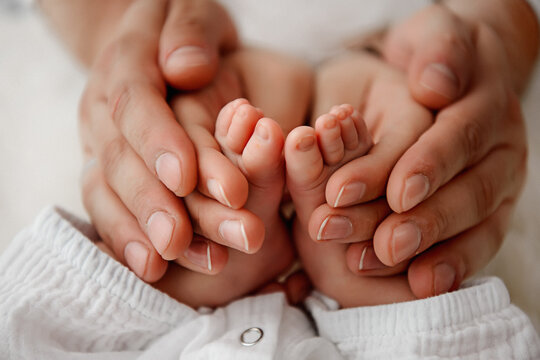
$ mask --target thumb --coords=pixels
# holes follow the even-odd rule
[[[472,75],[471,64],[474,60],[473,31],[469,24],[463,21],[442,5],[434,5],[427,8],[403,23],[396,26],[390,30],[383,49],[384,55],[388,62],[406,71],[408,78],[408,85],[412,95],[416,101],[430,108],[439,109],[451,104],[461,97],[469,85]]]
[[[235,28],[227,12],[219,5],[211,0],[188,1],[184,0],[170,0],[167,17],[164,25],[160,40],[159,60],[163,74],[167,82],[174,87],[186,90],[201,88],[212,81],[218,69],[220,52],[234,49],[237,45],[237,36]]]

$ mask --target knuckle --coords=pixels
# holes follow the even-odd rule
[[[133,111],[133,107],[136,107],[142,97],[143,92],[147,88],[148,84],[139,80],[130,80],[121,82],[113,91],[109,101],[109,112],[111,117],[118,128],[123,128],[128,118],[128,112]]]
[[[477,190],[474,195],[475,203],[475,207],[476,213],[479,219],[483,219],[493,212],[493,211],[497,205],[496,201],[497,199],[496,190],[493,181],[489,178],[478,176],[477,179]]]
[[[104,174],[108,177],[118,171],[120,164],[125,157],[128,150],[129,146],[123,137],[118,137],[108,142],[104,147],[101,158]]]
[[[443,239],[450,230],[450,225],[452,222],[450,215],[444,206],[434,206],[429,212],[428,223],[426,229],[424,233],[430,244],[431,244]]]
[[[472,120],[465,123],[463,127],[463,132],[462,139],[463,149],[469,164],[475,162],[481,155],[482,151],[484,147],[484,133],[481,125],[476,121]]]

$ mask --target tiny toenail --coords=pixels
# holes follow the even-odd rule
[[[178,159],[174,154],[170,153],[162,153],[157,159],[155,163],[156,172],[159,178],[166,187],[170,190],[174,192],[178,191],[181,181],[181,170],[180,163]]]
[[[429,191],[429,179],[425,175],[419,174],[415,174],[407,179],[405,183],[404,193],[402,199],[402,205],[403,211],[407,211],[411,209],[419,203],[424,200],[427,195]]]
[[[387,267],[378,259],[375,253],[373,246],[366,246],[363,250],[360,258],[358,270],[361,271],[373,270],[382,269]]]
[[[166,251],[169,246],[175,226],[175,222],[173,218],[167,213],[162,211],[155,211],[149,218],[147,222],[147,234],[158,253],[162,255]]]
[[[174,66],[175,68],[184,67],[192,67],[206,65],[210,64],[210,57],[207,51],[203,48],[196,46],[184,46],[177,49],[170,54],[166,61],[167,66]]]
[[[129,268],[138,276],[141,278],[145,275],[148,260],[149,252],[145,245],[137,241],[130,241],[126,246],[124,250],[124,257],[126,261]]]
[[[268,140],[269,138],[269,134],[268,130],[265,125],[259,122],[256,127],[255,130],[255,134],[260,138],[264,140]]]
[[[248,252],[249,250],[249,244],[245,230],[244,225],[241,220],[224,220],[219,226],[219,230],[220,236],[232,246],[241,251]]]
[[[217,180],[213,179],[209,179],[207,182],[207,188],[212,197],[221,203],[229,207],[232,207],[230,202],[225,194],[224,190],[220,183]]]
[[[409,222],[401,224],[394,228],[391,241],[392,249],[392,255],[394,263],[395,264],[402,262],[415,254],[420,247],[421,237],[420,231],[416,224]]]
[[[327,129],[331,129],[337,126],[337,120],[335,116],[329,116],[325,122],[324,123],[324,127]]]
[[[342,216],[328,216],[321,225],[317,236],[317,240],[327,240],[342,239],[346,238],[351,235],[353,231],[353,227],[352,223],[349,218]]]
[[[446,263],[438,263],[433,269],[433,287],[434,295],[439,295],[447,292],[452,289],[453,285],[455,281],[456,275],[455,269]]]
[[[334,203],[334,207],[346,206],[357,203],[361,200],[365,193],[366,189],[366,184],[362,182],[352,182],[346,184],[342,186],[338,194]]]
[[[459,90],[458,78],[447,65],[440,63],[433,63],[428,65],[422,73],[420,80],[420,84],[430,90],[448,99],[453,99],[457,97]]]
[[[297,149],[301,151],[306,151],[310,149],[315,143],[315,139],[313,135],[307,135],[309,136],[305,136],[298,142],[297,147]]]

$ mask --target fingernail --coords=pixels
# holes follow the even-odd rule
[[[450,69],[449,67],[441,63],[432,63],[425,68],[420,79],[420,84],[429,89],[449,99],[454,99],[457,97],[459,90],[458,78]]]
[[[231,204],[226,196],[223,188],[219,182],[217,180],[213,179],[209,179],[207,182],[207,187],[209,192],[212,196],[215,199],[221,203],[229,207],[232,207]]]
[[[375,253],[373,246],[366,246],[363,250],[361,256],[358,269],[361,271],[373,270],[386,268],[387,266],[382,263],[378,258]]]
[[[184,46],[177,49],[170,54],[166,61],[167,66],[182,67],[192,67],[206,65],[210,64],[210,58],[208,52],[204,49],[200,47],[196,46]]]
[[[406,222],[394,228],[391,242],[392,246],[393,258],[395,264],[399,263],[409,258],[414,255],[420,246],[421,236],[420,231],[416,225],[410,222]]]
[[[242,251],[247,252],[249,251],[249,245],[247,237],[244,226],[242,222],[238,220],[225,220],[220,224],[219,228],[219,232],[222,238],[228,243],[232,246]]]
[[[211,272],[213,268],[211,256],[211,251],[209,243],[206,241],[192,241],[189,247],[185,250],[184,255],[190,262],[202,268],[204,268]]]
[[[340,190],[336,199],[334,203],[334,207],[345,206],[352,204],[357,202],[364,196],[366,188],[366,184],[359,182],[354,182],[343,185]]]
[[[310,135],[303,137],[298,143],[296,147],[297,147],[298,150],[302,151],[306,151],[310,149],[315,143],[315,139],[314,136]]]
[[[130,241],[124,249],[124,257],[126,261],[128,266],[138,277],[142,278],[146,270],[148,260],[149,252],[146,246],[136,241]]]
[[[433,268],[433,283],[434,295],[439,295],[448,292],[452,287],[455,281],[456,275],[455,269],[446,263],[440,263]]]
[[[175,224],[174,220],[170,215],[165,212],[161,211],[155,211],[150,217],[147,223],[147,233],[152,243],[158,252],[163,256],[163,254],[167,249],[170,243],[174,228]]]
[[[408,178],[405,183],[405,187],[402,199],[402,206],[404,212],[409,210],[425,199],[429,191],[429,179],[425,176],[421,174],[417,174]]]
[[[328,216],[321,225],[317,236],[317,240],[322,240],[343,239],[351,235],[353,228],[351,221],[347,217],[341,216]]]
[[[260,138],[264,140],[268,140],[269,138],[269,134],[268,130],[264,124],[260,123],[258,123],[255,129],[255,134]]]
[[[180,163],[177,157],[170,153],[164,153],[158,157],[155,163],[155,166],[158,177],[168,189],[174,192],[178,190],[180,186],[181,178],[181,170]]]

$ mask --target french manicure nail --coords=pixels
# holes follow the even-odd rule
[[[433,269],[433,283],[434,295],[439,295],[448,292],[452,287],[455,281],[456,275],[455,269],[446,263],[438,263]]]
[[[458,78],[447,65],[440,63],[432,63],[425,68],[420,78],[420,84],[429,89],[449,99],[454,99],[457,97],[459,90]]]
[[[130,241],[124,249],[124,257],[126,261],[128,266],[137,276],[141,278],[144,276],[146,269],[148,260],[149,252],[146,246],[136,241]]]
[[[222,238],[227,242],[237,249],[245,252],[249,252],[249,244],[243,223],[238,220],[225,220],[220,224],[219,228],[219,232]]]
[[[190,262],[202,268],[212,271],[213,267],[212,262],[210,244],[206,241],[195,241],[195,239],[185,251],[184,255]]]
[[[388,267],[382,263],[378,258],[375,253],[373,246],[366,246],[363,250],[360,258],[358,270],[362,271],[374,270],[386,268]]]
[[[207,65],[211,62],[208,52],[203,48],[196,46],[184,46],[177,49],[170,54],[166,61],[167,66],[182,67],[194,67],[198,66]]]
[[[366,184],[362,182],[352,182],[342,186],[334,203],[334,207],[345,206],[352,204],[357,202],[364,196],[366,188]]]
[[[424,200],[427,195],[429,191],[429,179],[425,175],[419,174],[415,174],[407,179],[405,182],[405,186],[402,198],[402,205],[403,211],[407,211],[411,209],[419,203]]]
[[[347,217],[341,216],[328,216],[323,222],[320,227],[317,236],[317,240],[322,240],[343,239],[351,235],[353,230],[352,222]]]
[[[225,194],[224,190],[220,183],[217,180],[213,179],[209,179],[207,182],[207,187],[209,192],[214,198],[215,199],[221,203],[229,207],[232,207],[230,202]]]
[[[155,163],[155,166],[158,177],[168,189],[174,192],[178,190],[180,186],[181,180],[181,170],[180,163],[177,157],[171,153],[164,153],[158,157]]]
[[[162,256],[169,246],[171,240],[175,225],[175,221],[170,215],[165,212],[161,211],[155,211],[149,218],[147,222],[147,233],[152,243],[156,249]]]
[[[402,262],[415,254],[420,246],[421,234],[416,224],[410,222],[406,222],[394,228],[391,241],[393,259],[395,264]]]

